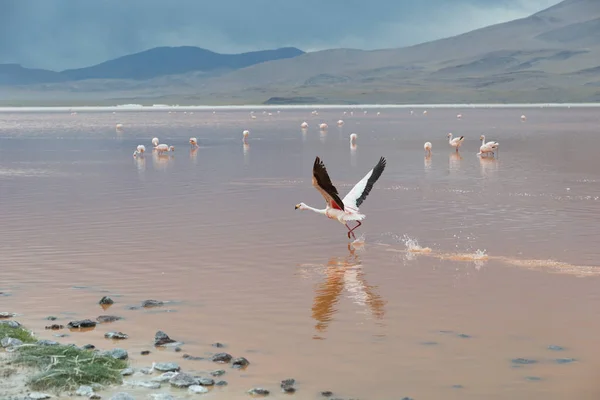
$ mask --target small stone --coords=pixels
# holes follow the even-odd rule
[[[166,344],[173,343],[175,343],[175,340],[171,339],[167,334],[162,331],[158,331],[155,335],[154,345],[157,346],[162,346]]]
[[[83,385],[79,387],[75,393],[78,396],[88,397],[92,395],[94,392],[94,391],[91,386]]]
[[[222,380],[220,381],[219,381],[214,385],[222,387],[223,386],[227,386],[228,384],[228,382]]]
[[[59,345],[59,343],[55,341],[47,340],[39,340],[37,343],[37,345],[42,346],[55,346]]]
[[[197,385],[197,379],[192,376],[188,374],[180,372],[173,376],[169,381],[169,382],[172,386],[181,388],[188,387],[193,385]]]
[[[86,320],[82,320],[72,321],[68,323],[67,327],[71,329],[90,328],[92,328],[96,326],[96,322],[88,319],[84,319]]]
[[[457,336],[460,338],[471,338],[471,336],[467,334],[458,334]]]
[[[432,341],[425,341],[427,342],[422,342],[419,344],[426,346],[434,346],[439,344],[438,342]]]
[[[7,312],[0,312],[0,319],[5,319],[12,318],[16,316],[16,314]]]
[[[333,392],[329,391],[322,391],[321,394],[321,396],[325,397],[329,397],[333,396]]]
[[[139,372],[143,374],[148,375],[153,373],[153,368],[148,367],[144,367],[139,370]]]
[[[163,306],[165,304],[163,301],[153,300],[145,300],[141,303],[141,307],[148,308]]]
[[[511,360],[511,361],[513,364],[522,365],[526,365],[538,363],[537,362],[536,360],[521,358],[516,358]]]
[[[402,400],[413,400],[413,399],[409,397],[406,397],[402,398]]]
[[[150,351],[146,350],[143,351],[142,350],[140,354],[143,355],[149,355],[150,353]]]
[[[53,316],[48,316],[46,319],[46,320],[53,321],[57,320],[57,317]]]
[[[155,400],[175,400],[175,398],[169,394],[164,393],[160,393],[158,394],[150,394],[149,397],[150,399]]]
[[[218,353],[214,355],[213,355],[211,359],[213,362],[222,363],[227,363],[231,361],[232,357],[230,354],[226,353]]]
[[[286,379],[281,381],[281,387],[288,386],[294,386],[295,384],[295,379],[291,378],[290,379]]]
[[[56,334],[53,336],[60,338],[70,337],[69,336],[71,335],[64,333],[59,333],[61,334]]]
[[[103,398],[99,395],[100,394],[95,393],[92,393],[88,398],[88,399],[93,400],[98,400]]]
[[[53,325],[46,326],[45,329],[50,330],[59,330],[64,328],[64,326],[63,325],[55,324],[51,324]]]
[[[555,362],[559,364],[567,364],[577,361],[573,358],[560,358],[555,360]]]
[[[181,348],[177,346],[177,347],[174,348],[174,351],[176,352],[180,352],[183,350]]]
[[[210,371],[210,375],[214,376],[215,377],[221,376],[225,374],[227,372],[224,370],[216,370],[211,372]]]
[[[164,393],[160,393],[158,394],[150,394],[149,397],[150,399],[155,400],[175,400],[175,398],[169,394]]]
[[[177,375],[177,372],[166,372],[164,373],[151,379],[151,381],[165,383],[163,382],[167,382],[176,375]]]
[[[34,400],[42,400],[51,398],[52,396],[49,395],[44,393],[38,392],[31,392],[30,394],[29,392],[28,398]]]
[[[15,346],[19,346],[23,344],[23,342],[21,340],[13,338],[7,337],[5,337],[0,340],[0,345],[4,348],[12,347]]]
[[[120,392],[115,394],[109,399],[112,400],[135,400],[135,398],[127,393],[123,392]]]
[[[95,346],[91,344],[87,344],[83,346],[82,345],[82,349],[87,350],[91,350],[95,349]]]
[[[197,380],[199,385],[204,386],[213,386],[215,383],[214,379],[202,377],[198,377]]]
[[[156,382],[154,381],[150,382],[144,381],[126,381],[125,384],[136,387],[140,387],[148,389],[159,389],[161,386],[160,382]]]
[[[11,328],[17,328],[21,327],[21,324],[19,322],[12,320],[0,320],[0,325],[6,325],[10,327]]]
[[[110,305],[114,304],[114,302],[110,297],[106,296],[103,296],[99,302],[100,305]]]
[[[464,386],[459,384],[455,384],[457,385],[453,385],[452,388],[455,389],[460,389],[464,388]]]
[[[182,358],[187,360],[191,360],[195,361],[199,360],[203,360],[206,358],[202,357],[192,356],[188,354],[184,354]]]
[[[554,345],[550,345],[549,347],[548,345],[548,350],[555,351],[564,351],[565,349],[565,348],[560,346]]]
[[[190,393],[201,394],[208,393],[209,391],[209,390],[202,386],[198,385],[191,385],[193,386],[189,386],[188,391]]]
[[[234,359],[232,363],[232,367],[237,369],[241,369],[245,368],[249,365],[249,361],[245,358],[244,357],[240,357],[235,359]]]
[[[219,342],[215,342],[217,343],[213,343],[212,346],[218,348],[224,348],[225,346],[225,345]]]
[[[270,394],[269,390],[262,388],[254,388],[250,390],[247,392],[251,395],[262,396],[266,396]]]
[[[281,388],[284,393],[295,393],[296,391],[296,389],[292,386],[286,386]]]
[[[122,360],[126,360],[128,359],[128,355],[127,351],[119,348],[115,348],[104,353],[104,355],[112,357],[116,359]]]
[[[122,319],[122,317],[109,315],[101,315],[96,318],[96,321],[99,323],[111,323]]]
[[[531,381],[539,381],[543,380],[539,377],[533,376],[529,376],[525,377],[526,380]]]
[[[162,363],[156,363],[154,366],[155,369],[162,372],[167,372],[178,371],[180,370],[180,366],[176,363],[164,363],[160,362]]]
[[[121,373],[122,376],[130,376],[134,374],[134,369],[132,368],[126,368],[122,370]]]
[[[121,332],[108,332],[106,333],[105,333],[104,337],[108,339],[119,340],[123,340],[128,338],[128,335]]]

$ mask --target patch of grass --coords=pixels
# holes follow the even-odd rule
[[[95,383],[106,385],[122,383],[121,370],[127,367],[127,362],[98,354],[92,351],[79,349],[73,346],[60,345],[50,346],[43,346],[32,345],[19,347],[12,362],[18,365],[35,368],[41,371],[29,379],[28,385],[35,390],[46,390],[53,389],[57,391],[70,390],[75,390],[81,385],[89,385]]]
[[[9,337],[20,340],[24,343],[34,343],[37,341],[30,331],[22,327],[14,328],[5,323],[0,323],[0,339],[7,337]]]

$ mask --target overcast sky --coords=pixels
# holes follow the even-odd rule
[[[92,65],[109,59],[159,46],[193,45],[224,53],[231,53],[289,46],[294,46],[306,51],[340,47],[367,49],[400,47],[461,33],[477,28],[526,16],[555,4],[561,0],[101,0],[0,0],[0,63],[19,63],[29,67],[63,69]]]

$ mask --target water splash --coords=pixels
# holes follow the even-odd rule
[[[415,253],[431,253],[432,249],[428,247],[424,247],[420,246],[417,239],[404,235],[402,239],[401,240],[405,245],[408,252]]]

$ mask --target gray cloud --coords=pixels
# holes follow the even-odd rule
[[[289,46],[294,46],[309,51],[340,47],[367,49],[400,47],[461,33],[484,26],[523,17],[559,2],[559,0],[288,0],[108,0],[101,1],[71,0],[1,0],[0,5],[0,63],[16,62],[31,67],[61,69],[85,66],[157,46],[193,45],[224,53],[231,53]]]

